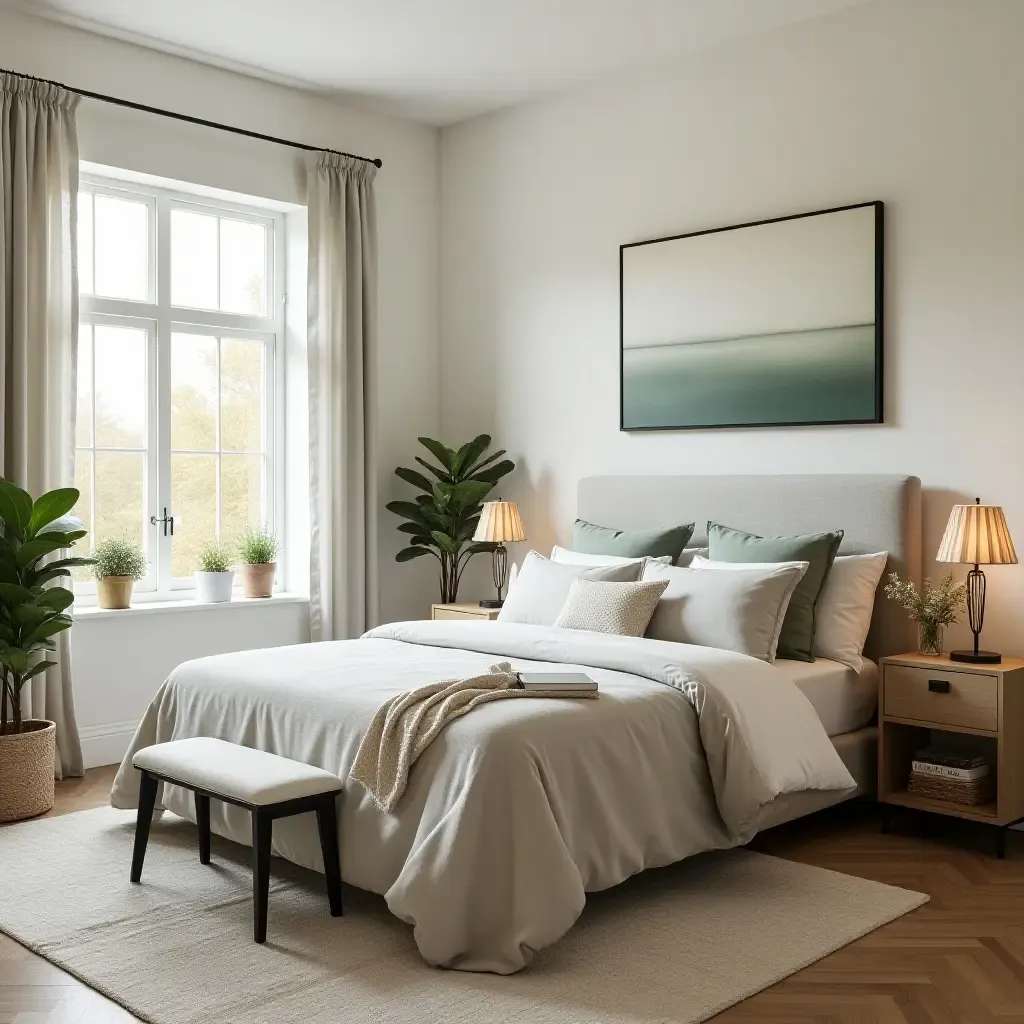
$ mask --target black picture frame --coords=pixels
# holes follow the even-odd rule
[[[884,423],[884,201],[875,200],[683,233],[626,243],[619,246],[619,428],[621,432],[641,433],[683,430],[754,429],[771,427],[838,426]],[[874,208],[874,361],[874,415],[865,418],[724,423],[641,426],[627,426],[625,422],[624,347],[624,261],[626,250],[666,242],[757,227],[769,224],[798,220],[866,208]]]

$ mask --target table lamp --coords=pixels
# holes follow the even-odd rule
[[[500,500],[483,503],[480,519],[473,537],[474,542],[484,542],[497,544],[492,553],[492,567],[494,583],[497,589],[497,600],[480,600],[480,607],[499,608],[503,605],[502,592],[507,582],[508,568],[508,556],[504,543],[524,541],[526,537],[519,511],[515,502],[508,502]]]
[[[935,560],[940,562],[974,564],[967,577],[967,599],[969,623],[974,636],[974,651],[951,651],[949,657],[954,661],[991,664],[1000,663],[1000,653],[979,650],[979,638],[984,621],[986,581],[984,573],[978,566],[982,564],[1014,564],[1018,561],[1002,508],[998,506],[981,505],[979,497],[974,505],[954,505]]]

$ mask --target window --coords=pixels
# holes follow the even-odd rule
[[[250,526],[280,527],[276,522],[279,359],[283,317],[283,227],[281,218],[270,211],[209,201],[197,196],[111,180],[87,178],[79,189],[78,245],[81,310],[80,315],[76,455],[76,483],[82,494],[77,510],[95,541],[124,536],[144,546],[150,571],[135,589],[157,595],[191,586],[200,548],[215,537],[231,544]],[[76,586],[88,591],[89,578],[83,573]]]

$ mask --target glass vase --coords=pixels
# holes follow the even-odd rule
[[[920,622],[919,627],[919,654],[937,657],[943,653],[943,642],[942,627],[939,623],[927,622]]]

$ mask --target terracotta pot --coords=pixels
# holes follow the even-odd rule
[[[0,822],[16,821],[42,814],[52,808],[54,804],[55,724],[50,721],[27,719],[22,722],[23,731],[17,734],[0,734]]]
[[[126,609],[130,607],[131,596],[134,580],[131,576],[106,576],[97,580],[97,591],[99,607],[106,609]]]
[[[268,598],[272,596],[276,567],[276,562],[271,563],[247,563],[242,565],[243,594],[249,598]]]

